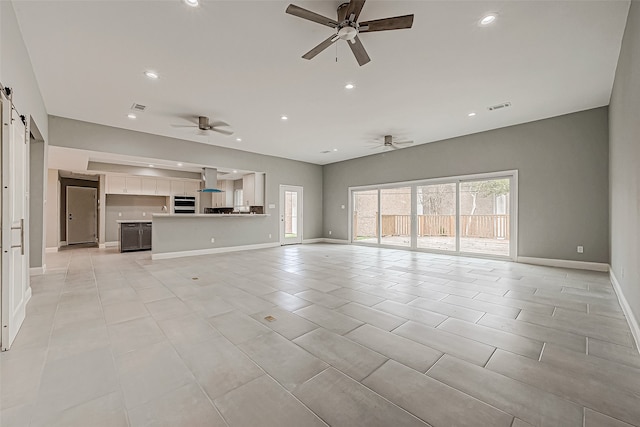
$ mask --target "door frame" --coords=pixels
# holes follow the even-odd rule
[[[66,188],[66,204],[65,209],[66,219],[65,217],[66,225],[66,239],[67,245],[73,244],[92,243],[98,243],[98,189],[93,187],[87,187],[67,185]],[[93,210],[95,217],[94,226],[95,232],[92,241],[82,242],[70,243],[69,234],[69,190],[73,188],[79,188],[85,190],[91,190],[94,196]]]
[[[303,186],[287,185],[281,185],[279,187],[280,215],[279,238],[280,245],[301,244],[303,241]],[[297,204],[298,216],[297,214],[298,224],[298,235],[295,240],[291,239],[287,240],[285,237],[285,224],[284,220],[285,210],[285,196],[284,198],[285,191],[293,191],[299,193]]]

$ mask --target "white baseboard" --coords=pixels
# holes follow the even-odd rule
[[[323,238],[325,239],[322,239],[324,243],[341,244],[350,244],[349,240],[337,239],[327,238]]]
[[[205,255],[239,251],[280,247],[280,242],[269,243],[249,245],[215,248],[185,251],[161,253],[153,253],[151,258],[154,260],[168,259],[185,257]]]
[[[65,241],[61,241],[60,244],[60,246],[67,246],[67,242]]]
[[[324,240],[323,238],[315,238],[311,239],[303,239],[302,243],[305,244],[321,243],[325,241]]]
[[[630,328],[634,339],[636,344],[636,348],[640,350],[640,325],[631,308],[612,269],[609,271],[610,279],[617,297]]]
[[[58,247],[47,247],[45,250],[46,253],[53,253],[58,252]]]
[[[118,241],[110,241],[112,242],[107,242],[99,244],[99,248],[103,249],[106,248],[112,247],[116,247],[120,244],[119,243]]]
[[[29,269],[29,272],[30,276],[34,276],[41,275],[45,274],[46,270],[46,264],[40,267],[34,267]]]
[[[609,271],[609,265],[605,263],[588,262],[580,261],[553,259],[529,257],[518,256],[517,262],[522,263],[555,267],[556,267],[587,270],[605,272]]]

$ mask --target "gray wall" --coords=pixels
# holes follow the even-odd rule
[[[46,248],[58,248],[59,244],[59,216],[60,212],[59,205],[60,202],[58,194],[59,180],[58,169],[47,169],[47,182],[46,215]]]
[[[322,167],[317,165],[204,144],[132,131],[53,116],[49,116],[50,144],[57,146],[151,158],[170,160],[224,168],[266,172],[266,204],[274,204],[276,209],[265,209],[271,216],[260,222],[261,226],[259,235],[272,242],[278,241],[279,221],[279,185],[283,184],[304,186],[304,226],[303,235],[305,239],[322,237]],[[272,234],[273,238],[267,239],[268,234]]]
[[[31,268],[43,266],[44,244],[44,225],[45,177],[45,145],[44,141],[37,141],[31,140],[29,146],[30,157],[29,204],[29,263]]]
[[[105,220],[106,242],[114,242],[119,240],[117,220],[145,220],[152,221],[152,213],[163,213],[163,205],[169,209],[169,198],[160,196],[114,195],[116,194],[106,194],[106,215]]]
[[[274,243],[278,241],[278,234],[272,234],[271,240],[265,232],[270,228],[268,224],[273,217],[247,215],[233,217],[228,215],[223,217],[206,216],[194,217],[175,215],[168,217],[154,217],[152,233],[153,244],[153,253],[155,254],[238,246],[260,244]],[[212,236],[216,242],[211,243]]]
[[[519,173],[519,215],[518,256],[598,262],[607,263],[609,259],[608,240],[608,110],[604,107],[558,117],[451,139],[332,164],[324,166],[324,237],[348,240],[348,187],[393,182],[518,169]],[[584,254],[576,253],[576,245],[584,245]]]
[[[640,320],[640,149],[640,1],[634,0],[631,5],[617,69],[610,107],[610,199],[611,267],[636,318]]]

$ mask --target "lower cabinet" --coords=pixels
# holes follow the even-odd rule
[[[150,250],[152,247],[152,222],[132,222],[130,223],[120,223],[120,252],[144,250]]]

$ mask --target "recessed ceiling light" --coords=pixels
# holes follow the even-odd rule
[[[345,85],[345,89],[351,89],[355,88],[354,84],[350,83],[348,83]]]
[[[281,118],[281,120],[285,121],[288,120],[288,116],[284,115],[282,115]]]
[[[336,152],[339,150],[336,148],[334,148],[333,151]]]
[[[152,164],[147,165],[151,168],[152,168],[155,166]]]
[[[159,76],[156,72],[152,71],[146,71],[144,72],[145,76],[146,76],[151,79],[155,79],[154,80],[159,78]]]
[[[471,117],[476,116],[476,113],[474,112],[472,112],[468,114],[468,117]]]
[[[237,170],[233,170],[233,173],[238,173],[238,171]]]
[[[184,0],[185,4],[192,7],[197,7],[199,4],[199,0]]]
[[[480,25],[482,26],[486,26],[492,24],[497,18],[497,14],[495,13],[490,13],[483,17],[479,22]]]
[[[243,140],[240,138],[236,138],[237,143],[238,142],[241,142]]]
[[[183,163],[177,163],[178,168],[179,167],[182,167],[183,165]]]
[[[130,113],[126,116],[131,119],[135,119],[138,117],[135,114],[131,113]]]

